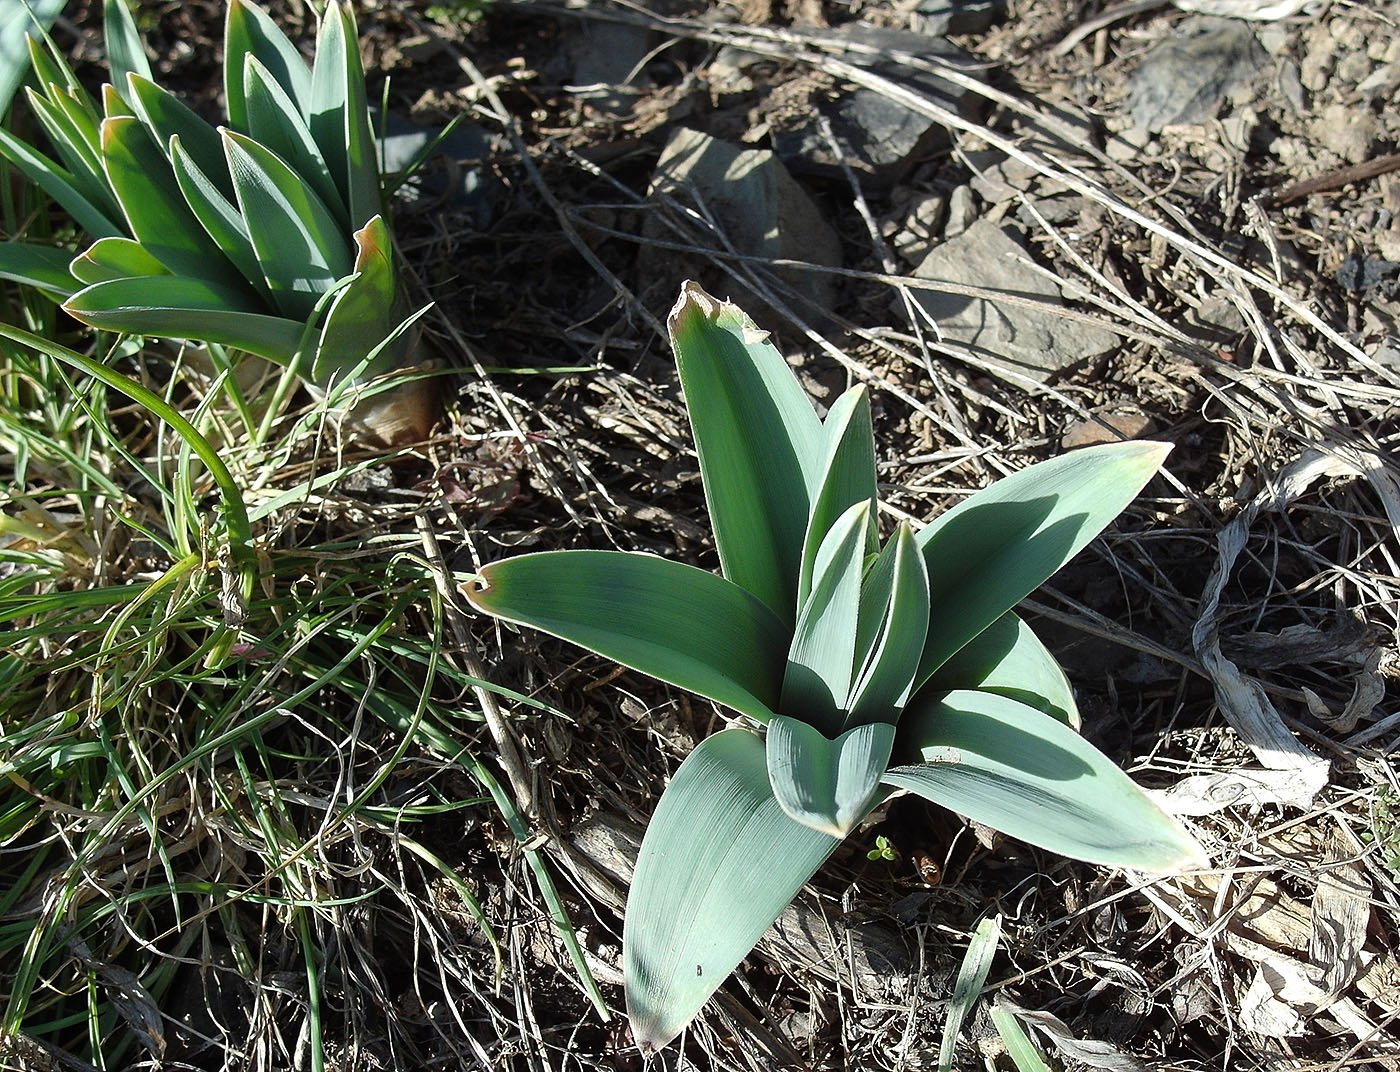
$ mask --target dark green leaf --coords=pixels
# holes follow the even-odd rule
[[[248,132],[248,111],[245,93],[245,66],[247,57],[254,56],[264,65],[305,117],[310,100],[311,77],[309,68],[299,52],[266,13],[247,0],[230,0],[226,21],[224,79],[227,113],[231,128],[242,133]]]
[[[142,40],[130,11],[123,0],[104,0],[104,29],[105,45],[112,84],[124,87],[128,85],[127,76],[131,73],[150,80],[151,71]]]
[[[318,198],[332,214],[343,231],[349,232],[349,217],[339,189],[335,183],[304,119],[291,100],[256,57],[250,57],[245,68],[246,102],[250,137],[287,164],[290,169],[314,190]]]
[[[311,381],[323,385],[361,362],[371,350],[385,339],[397,324],[394,312],[398,304],[391,238],[382,217],[376,216],[354,236],[357,250],[353,279],[336,297],[326,317],[311,368]]]
[[[41,245],[11,241],[0,242],[0,277],[37,288],[56,300],[63,301],[75,291],[77,283],[67,267],[72,255],[69,251]]]
[[[868,651],[857,645],[857,675],[847,707],[846,728],[870,721],[894,722],[912,693],[929,623],[928,576],[909,526],[901,522],[881,556],[892,555],[891,583],[871,585],[870,580],[884,572],[873,569],[862,592],[862,619],[868,617],[866,599],[869,594],[885,606],[879,631]]]
[[[94,243],[71,261],[70,274],[86,286],[116,279],[168,275],[168,270],[137,242],[126,238],[104,238]]]
[[[327,6],[320,25],[313,68],[309,128],[350,212],[351,226],[360,227],[382,211],[376,144],[370,124],[364,74],[359,53],[355,18],[351,8],[334,0]]]

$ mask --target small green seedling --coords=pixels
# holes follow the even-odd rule
[[[60,302],[73,317],[99,329],[225,345],[275,360],[325,390],[348,379],[365,380],[402,364],[406,342],[394,251],[382,210],[380,178],[353,13],[341,0],[330,0],[321,19],[312,67],[263,11],[246,0],[230,0],[226,24],[224,70],[227,124],[215,128],[155,82],[125,0],[106,0],[106,40],[111,77],[99,104],[85,91],[57,49],[30,38],[29,56],[39,89],[27,91],[31,111],[47,135],[57,160],[0,128],[0,154],[51,196],[94,241],[80,252],[15,241],[0,242],[0,277],[32,285]]]
[[[878,835],[875,842],[875,846],[867,852],[867,859],[871,861],[885,861],[892,862],[896,860],[897,856],[894,846],[886,836]]]
[[[584,550],[529,554],[488,565],[468,594],[479,610],[548,632],[730,708],[744,723],[709,737],[682,763],[659,802],[640,849],[624,923],[625,991],[635,1039],[643,1049],[659,1049],[679,1034],[846,834],[895,791],[911,792],[1042,848],[1094,863],[1167,873],[1205,864],[1200,845],[1109,760],[1079,736],[1074,698],[1059,664],[1011,609],[1079,551],[1132,500],[1161,465],[1170,447],[1144,441],[1093,447],[1029,467],[994,484],[917,530],[902,522],[882,545],[878,536],[874,449],[869,399],[863,387],[847,391],[821,421],[780,354],[738,309],[687,283],[669,320],[723,576],[646,554]]]

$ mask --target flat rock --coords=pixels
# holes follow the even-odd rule
[[[730,243],[742,254],[836,267],[841,264],[841,242],[822,214],[772,151],[742,148],[687,128],[676,128],[662,152],[649,188],[652,195],[668,194],[690,204],[697,197],[718,223]],[[837,296],[837,280],[830,276],[780,267],[777,274],[824,309],[831,309]],[[670,277],[701,271],[671,251],[653,251],[643,247],[643,278],[659,279],[671,293],[680,280]],[[734,284],[721,284],[733,300],[747,304]]]
[[[1269,59],[1249,24],[1243,20],[1198,15],[1180,22],[1172,36],[1153,46],[1126,82],[1128,111],[1138,129],[1156,132],[1173,125],[1199,125],[1213,118],[1224,96],[1252,80]]]
[[[989,30],[1002,13],[1002,3],[998,0],[919,0],[910,14],[910,29],[920,33],[936,36],[976,34]]]
[[[932,251],[912,273],[919,278],[1001,291],[1016,299],[1032,299],[1040,303],[1039,307],[930,291],[914,291],[915,298],[936,322],[945,339],[961,343],[981,352],[993,362],[1008,366],[1039,383],[1113,348],[1119,337],[1106,329],[1057,315],[1056,309],[1065,305],[1062,293],[1053,280],[1034,268],[1020,239],[996,223],[979,219],[958,236],[948,239]]]

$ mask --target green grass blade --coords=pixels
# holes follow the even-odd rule
[[[125,88],[128,84],[127,76],[132,73],[148,80],[152,74],[141,37],[125,0],[104,0],[104,37],[111,84]]]
[[[983,989],[997,950],[1001,930],[999,916],[991,916],[980,921],[972,935],[953,987],[941,1041],[937,1068],[939,1072],[953,1072],[956,1041],[966,1019]]]
[[[311,316],[319,299],[352,270],[350,243],[344,231],[319,198],[286,164],[261,145],[240,134],[225,130],[223,137],[240,210],[261,267],[262,274],[280,312],[303,321]]]
[[[845,511],[858,502],[869,501],[874,512],[877,492],[873,436],[869,397],[864,388],[858,387],[845,392],[831,408],[824,423],[825,455],[819,467],[819,481],[811,503],[810,518],[805,531],[797,600],[799,614],[811,590],[813,569],[820,545],[827,532]],[[871,526],[872,539],[877,535]]]
[[[853,680],[862,582],[870,521],[870,502],[862,501],[849,508],[833,525],[820,546],[815,562],[813,587],[797,621],[784,672],[780,712],[795,714],[831,738],[840,733],[845,719],[845,703],[850,694]]]
[[[391,236],[382,217],[376,216],[354,235],[357,253],[354,267],[355,277],[336,297],[327,314],[311,366],[310,380],[323,385],[336,377],[344,377],[346,370],[355,366],[376,346],[390,334],[396,325],[397,285]]]
[[[1031,466],[994,483],[936,519],[915,535],[929,570],[932,615],[920,669],[920,681],[926,680],[943,662],[1039,586],[1083,548],[1126,507],[1161,466],[1171,445],[1137,440],[1086,448]]]
[[[841,841],[797,823],[784,814],[770,790],[763,742],[743,729],[728,729],[706,739],[683,763],[665,790],[644,836],[627,904],[624,926],[624,963],[627,1005],[634,1038],[643,1051],[660,1049],[678,1035]]]
[[[64,305],[66,312],[85,323],[104,330],[217,343],[259,354],[284,364],[292,361],[301,342],[303,327],[302,323],[251,311],[245,295],[206,281],[172,275],[114,280],[94,285],[75,293]]]
[[[349,209],[352,226],[359,227],[383,211],[376,146],[370,123],[364,73],[358,47],[358,33],[352,7],[333,0],[327,5],[319,29],[313,69],[309,127]]]
[[[1179,822],[1161,810],[1113,762],[1061,722],[1032,707],[992,693],[959,690],[937,698],[916,697],[900,720],[897,759],[914,764],[893,768],[884,775],[885,783],[914,793],[1011,836],[1068,857],[1111,866],[1163,873],[1207,865],[1204,851]]]
[[[231,0],[228,8],[225,33],[224,84],[229,125],[236,131],[248,132],[248,104],[245,94],[245,66],[248,56],[257,57],[305,116],[310,101],[311,75],[307,64],[296,48],[265,12],[247,0]]]
[[[882,601],[885,605],[879,630],[866,657],[858,639],[857,656],[858,673],[848,704],[847,728],[869,721],[894,721],[911,696],[928,629],[930,609],[927,571],[908,524],[901,523],[882,554],[890,556],[890,586],[878,585],[872,594],[878,602],[869,611],[865,605],[869,584],[862,592],[861,618],[868,618]]]
[[[77,224],[93,238],[122,235],[123,228],[105,213],[103,208],[89,200],[80,190],[80,181],[60,164],[25,144],[4,128],[0,126],[0,153],[69,213]]]
[[[31,243],[0,241],[0,277],[36,288],[60,302],[66,300],[76,288],[77,284],[68,266],[72,254],[68,251]]]
[[[169,270],[151,255],[140,243],[128,238],[106,238],[98,240],[71,261],[69,268],[71,275],[83,284],[88,285],[119,279],[169,275]]]
[[[881,721],[852,728],[833,741],[803,721],[780,715],[770,719],[766,744],[767,769],[773,795],[788,816],[804,826],[842,839],[868,814],[880,790],[880,780],[888,765],[895,736],[895,726]]]
[[[788,632],[768,608],[739,586],[697,568],[646,554],[581,550],[528,554],[488,565],[465,593],[474,607],[486,613],[547,632],[646,674],[701,695],[761,721],[768,721],[779,696],[782,661],[788,646]]]
[[[262,63],[255,57],[249,57],[245,67],[245,86],[249,136],[288,165],[290,169],[314,190],[320,200],[332,214],[343,231],[349,231],[349,217],[342,196],[300,111]]]
[[[763,333],[734,305],[717,301],[688,281],[667,322],[690,417],[717,549],[725,577],[759,597],[785,621],[795,622],[797,586],[809,511],[809,491],[823,452],[822,426],[791,370]]]
[[[1005,1046],[1007,1054],[1018,1072],[1052,1072],[1013,1012],[999,1000],[991,1010],[991,1019]]]
[[[155,143],[165,151],[173,165],[172,139],[177,139],[185,153],[228,201],[235,197],[218,131],[172,94],[148,79],[133,74],[129,81],[129,94],[133,108],[150,132]]]
[[[924,687],[927,694],[966,689],[997,693],[1043,711],[1074,729],[1079,729],[1080,719],[1071,686],[1058,662],[1030,628],[1012,612],[1008,612],[961,649],[940,667]]]

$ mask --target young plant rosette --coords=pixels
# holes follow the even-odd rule
[[[876,526],[876,477],[869,397],[860,386],[844,393],[821,422],[779,353],[740,311],[688,283],[668,320],[724,576],[646,554],[584,550],[530,554],[488,565],[468,591],[473,606],[506,620],[535,627],[732,709],[743,723],[709,737],[682,763],[659,802],[640,849],[624,923],[625,992],[635,1040],[644,1049],[659,1049],[676,1037],[845,836],[895,790],[908,791],[1041,848],[1095,863],[1161,873],[1205,865],[1205,855],[1191,835],[1080,735],[1072,692],[1057,662],[1011,609],[1095,537],[1141,491],[1170,450],[1164,443],[1132,442],[1089,448],[1029,467],[981,491],[918,531],[902,522],[881,547]]]
[[[225,124],[215,128],[155,82],[125,0],[105,0],[106,37],[111,83],[103,87],[100,104],[88,94],[57,50],[30,38],[29,53],[38,89],[27,90],[28,104],[57,156],[55,160],[0,127],[0,154],[55,200],[93,241],[80,253],[31,242],[0,241],[0,276],[33,286],[61,303],[72,317],[98,329],[227,345],[293,367],[312,387],[326,391],[349,380],[360,383],[402,365],[408,348],[391,236],[382,213],[381,183],[352,9],[338,0],[330,0],[321,18],[311,67],[267,14],[248,0],[229,0],[224,46]],[[425,434],[437,413],[423,380],[400,387],[396,399],[371,401],[356,415],[385,439]]]

